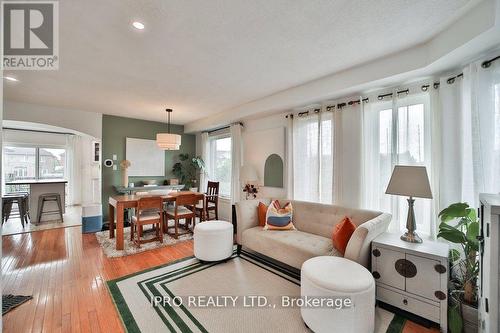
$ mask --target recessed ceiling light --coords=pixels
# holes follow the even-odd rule
[[[13,82],[18,82],[18,79],[15,78],[10,76],[4,76],[3,78],[6,80]]]
[[[138,21],[134,21],[132,24],[134,28],[138,29],[139,30],[143,30],[145,28],[144,24]]]

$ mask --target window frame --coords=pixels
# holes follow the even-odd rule
[[[226,131],[220,132],[209,135],[209,179],[220,182],[218,179],[215,179],[215,166],[216,144],[216,140],[227,139],[227,138],[231,139],[231,134]],[[231,189],[228,194],[220,192],[220,186],[219,188],[219,196],[221,199],[230,200],[231,196]],[[232,187],[232,170],[230,170],[231,174],[231,180],[230,184]],[[230,152],[231,160],[232,163],[232,149]],[[232,146],[232,139],[231,141],[231,148]]]
[[[65,155],[66,155],[64,163],[64,173],[62,177],[56,179],[65,179],[68,175],[68,168],[67,161],[68,147],[63,145],[52,145],[48,144],[40,145],[19,143],[5,142],[2,150],[7,147],[20,148],[30,148],[35,149],[35,176],[34,180],[39,181],[37,180],[42,180],[53,179],[51,178],[40,178],[40,149],[61,149],[65,150]],[[6,152],[2,151],[2,155]],[[6,175],[2,174],[2,178]]]

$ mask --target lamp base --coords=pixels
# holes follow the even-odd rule
[[[421,243],[424,241],[416,234],[418,233],[413,232],[411,233],[407,231],[400,237],[401,240],[412,243]]]
[[[407,242],[414,243],[421,243],[423,242],[421,238],[419,237],[415,231],[416,229],[416,224],[414,210],[414,204],[415,200],[411,197],[410,196],[407,200],[409,205],[408,209],[408,213],[406,226],[407,230],[404,235],[401,236],[400,239]]]

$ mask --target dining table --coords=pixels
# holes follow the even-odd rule
[[[109,238],[115,238],[115,228],[116,230],[116,250],[123,250],[124,246],[124,210],[130,208],[136,208],[138,204],[139,199],[144,197],[159,196],[163,198],[163,202],[175,202],[179,196],[189,194],[195,194],[199,200],[203,202],[203,210],[205,210],[205,194],[200,192],[184,191],[180,191],[178,192],[173,192],[166,195],[158,195],[148,194],[144,195],[130,194],[110,196],[108,201],[109,205]]]

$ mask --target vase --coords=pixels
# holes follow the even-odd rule
[[[461,303],[461,309],[463,321],[463,332],[466,333],[477,333],[478,331],[479,320],[478,313],[478,309],[475,307],[468,305],[464,303]]]
[[[128,182],[128,173],[126,169],[123,169],[122,172],[122,185],[125,187],[127,187],[129,183]]]

